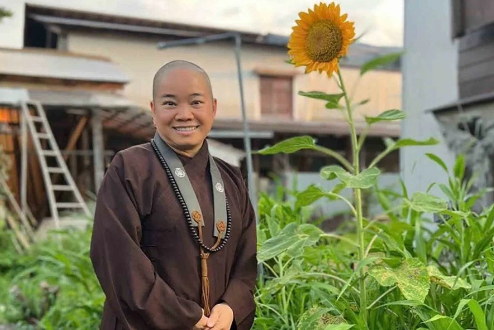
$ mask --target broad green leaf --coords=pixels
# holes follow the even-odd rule
[[[256,152],[263,155],[282,153],[290,154],[303,149],[312,149],[316,146],[313,138],[309,136],[300,136],[298,137],[293,137],[278,143],[273,146],[267,147],[261,150]]]
[[[430,279],[426,267],[417,259],[414,258],[410,259],[405,259],[399,267],[395,268],[390,268],[383,265],[378,265],[370,268],[369,273],[381,286],[392,286],[396,284],[406,299],[417,301],[424,302],[429,290],[430,284]]]
[[[412,209],[418,212],[432,213],[436,213],[441,212],[447,210],[447,202],[442,199],[432,195],[420,192],[418,192],[413,194],[410,200],[406,199],[404,200],[407,205]]]
[[[298,256],[304,247],[314,245],[323,233],[320,229],[313,225],[305,224],[299,226],[295,223],[290,223],[275,237],[273,237],[264,242],[260,248],[258,254],[258,261],[261,262],[274,258],[282,253],[286,252],[293,256]]]
[[[442,274],[437,267],[433,266],[428,266],[427,269],[431,282],[446,288],[449,289],[456,290],[460,288],[464,288],[468,290],[471,290],[471,285],[461,278],[457,278],[456,276],[447,276]]]
[[[366,116],[365,119],[366,121],[369,125],[377,122],[384,121],[392,121],[404,119],[406,116],[405,112],[404,112],[400,110],[388,110],[375,117],[370,117]]]
[[[310,185],[307,189],[297,195],[296,206],[297,207],[302,207],[310,205],[319,199],[323,197],[327,196],[327,193],[320,188],[314,185]]]
[[[299,226],[298,231],[299,241],[291,247],[287,249],[286,253],[292,257],[298,257],[302,255],[305,247],[314,245],[319,239],[323,233],[319,228],[313,225],[309,224],[303,224]]]
[[[442,159],[436,155],[431,153],[426,153],[426,156],[436,163],[447,173],[448,173],[448,169],[446,165]]]
[[[299,95],[315,99],[323,100],[328,102],[329,103],[338,105],[339,101],[346,95],[344,93],[338,94],[328,94],[323,92],[317,91],[313,91],[307,92],[299,91],[298,93]]]
[[[404,52],[401,52],[397,53],[393,53],[378,57],[367,62],[361,67],[360,74],[361,76],[368,72],[377,68],[394,62],[398,60],[399,60],[403,53]]]
[[[461,180],[463,179],[465,168],[465,159],[463,155],[459,155],[456,160],[454,167],[454,173],[455,177]]]
[[[374,167],[365,170],[360,173],[356,176],[348,172],[340,166],[334,165],[329,166],[325,167],[321,170],[321,176],[328,180],[332,180],[336,177],[348,187],[351,188],[357,188],[364,189],[369,188],[377,184],[377,178],[380,173],[379,169]]]
[[[297,330],[316,329],[317,329],[318,325],[319,324],[320,324],[323,317],[325,315],[331,311],[331,309],[325,308],[313,307],[305,312],[300,318],[297,325]]]
[[[346,330],[350,329],[354,327],[354,325],[346,324],[340,323],[342,324],[332,324],[328,325],[323,329],[326,330]]]

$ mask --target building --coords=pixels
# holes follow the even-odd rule
[[[220,42],[158,50],[158,42],[222,33],[227,30],[151,20],[27,4],[20,13],[24,16],[22,50],[0,49],[0,58],[31,62],[25,66],[19,66],[21,72],[10,72],[13,65],[0,66],[0,88],[27,88],[29,95],[35,95],[45,106],[54,123],[56,116],[81,116],[81,110],[95,118],[102,118],[104,148],[110,160],[112,154],[130,145],[143,142],[152,137],[154,130],[148,109],[153,75],[159,67],[170,60],[183,59],[192,61],[200,65],[210,74],[214,93],[218,100],[218,114],[210,137],[237,149],[243,149],[240,103],[235,60],[232,42]],[[316,74],[304,75],[302,69],[296,69],[286,63],[288,37],[241,32],[243,44],[241,53],[247,114],[253,149],[259,149],[289,137],[310,134],[321,143],[349,157],[349,142],[346,122],[338,111],[324,109],[324,103],[296,95],[300,91],[318,90],[336,93],[336,85],[325,76]],[[401,108],[401,75],[398,62],[359,78],[359,66],[374,57],[397,50],[354,44],[349,56],[342,60],[343,66],[342,72],[350,89],[358,82],[354,102],[366,101],[357,109],[358,131],[362,132],[365,127],[362,115],[375,115],[388,109]],[[270,173],[284,175],[295,170],[316,175],[319,168],[333,161],[310,151],[288,156],[254,156],[254,166],[258,178],[267,178]],[[382,137],[399,137],[401,128],[395,122],[372,125],[363,154],[367,161],[384,148]],[[397,152],[381,165],[385,171],[396,173],[399,161]],[[77,121],[58,120],[73,128]],[[64,135],[58,131],[62,143]],[[88,149],[94,149],[89,140]]]
[[[402,136],[423,139],[433,136],[442,141],[438,146],[416,149],[404,149],[401,154],[401,166],[406,184],[413,191],[424,191],[431,182],[447,182],[444,172],[423,155],[427,152],[433,152],[442,158],[448,166],[452,166],[457,155],[466,152],[467,175],[479,174],[477,189],[492,186],[494,146],[493,130],[494,106],[494,31],[494,2],[488,1],[447,0],[435,1],[418,0],[405,2],[405,45],[406,53],[403,59],[403,104],[409,118],[402,125]],[[488,204],[493,202],[492,196],[487,196],[484,202]]]

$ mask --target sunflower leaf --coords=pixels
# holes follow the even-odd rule
[[[366,116],[365,118],[366,122],[370,125],[381,121],[392,121],[404,119],[406,116],[405,112],[404,112],[400,110],[393,109],[395,110],[388,110],[380,114],[376,117],[372,117]]]
[[[399,52],[397,53],[393,53],[378,57],[371,60],[365,63],[361,68],[360,76],[361,75],[362,76],[366,73],[379,67],[381,67],[394,62],[400,59],[400,58],[403,54],[403,52]]]
[[[269,146],[256,152],[263,155],[267,155],[281,153],[287,153],[285,154],[293,153],[302,149],[315,149],[315,142],[313,138],[309,136],[299,136],[287,139],[278,143],[273,146]]]
[[[326,108],[331,109],[339,108],[338,107],[339,102],[345,95],[344,93],[338,94],[329,94],[322,92],[317,91],[313,91],[307,92],[299,91],[299,95],[315,99],[327,101]]]
[[[325,179],[331,181],[337,177],[344,185],[337,186],[339,190],[346,188],[344,187],[366,189],[374,186],[377,182],[377,178],[380,174],[380,170],[374,167],[366,169],[357,175],[356,176],[348,172],[341,167],[336,165],[331,165],[321,169],[321,176]]]
[[[406,299],[416,301],[423,303],[428,293],[430,285],[430,279],[426,268],[416,257],[411,259],[405,259],[400,266],[393,268],[387,267],[383,265],[377,265],[370,268],[369,273],[381,286],[391,286],[396,284]]]
[[[406,199],[404,201],[409,207],[415,211],[419,212],[430,213],[438,213],[446,211],[448,206],[446,201],[438,197],[428,194],[420,192],[415,192],[410,200]]]

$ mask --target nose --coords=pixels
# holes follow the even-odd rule
[[[194,118],[193,114],[190,108],[186,105],[182,105],[178,107],[177,108],[177,112],[175,118],[176,120],[180,121],[184,121],[193,120]]]

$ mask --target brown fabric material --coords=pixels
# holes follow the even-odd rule
[[[91,257],[95,271],[107,298],[105,305],[101,329],[137,329],[190,330],[202,317],[200,248],[190,234],[185,217],[163,169],[150,144],[146,143],[120,152],[115,156],[108,170],[98,193],[91,249]],[[221,251],[211,254],[208,259],[208,272],[211,306],[225,301],[233,310],[235,320],[232,329],[246,330],[251,328],[254,318],[255,307],[253,297],[257,273],[255,216],[248,197],[248,193],[239,170],[219,159],[215,159],[222,176],[232,215],[232,228],[229,241]],[[192,158],[180,156],[196,194],[204,216],[204,243],[212,247],[216,240],[213,234],[213,206],[212,187],[208,164],[208,150],[206,142],[197,155]]]

